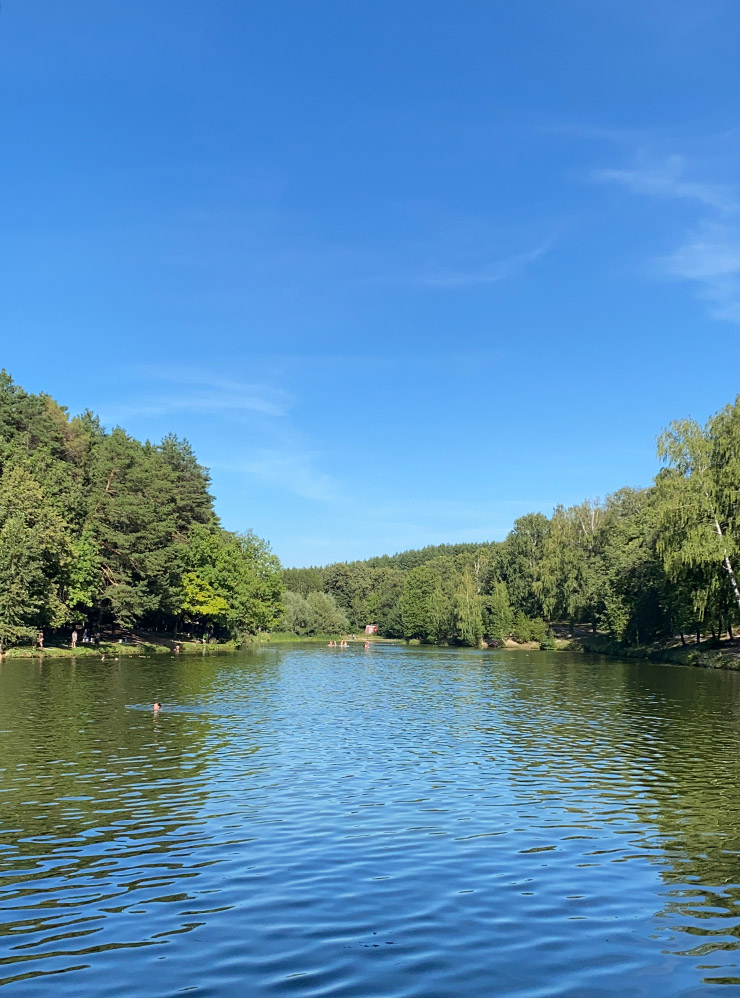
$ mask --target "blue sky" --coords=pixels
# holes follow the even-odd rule
[[[228,529],[252,528],[269,539],[285,565],[324,563],[435,543],[503,538],[517,515],[649,483],[657,468],[654,437],[669,420],[690,414],[703,421],[740,391],[740,74],[736,57],[740,8],[727,0],[519,0],[512,4],[477,0],[156,0],[3,0],[0,27],[0,363],[29,391],[46,390],[75,412],[88,407],[140,438],[158,439],[170,429],[188,438],[212,473],[218,511]]]

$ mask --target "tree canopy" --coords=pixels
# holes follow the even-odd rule
[[[3,371],[0,375],[0,646],[34,638],[37,630],[84,624],[92,627],[176,629],[180,627],[230,636],[272,627],[282,611],[282,579],[280,565],[267,544],[251,532],[236,535],[222,529],[214,512],[208,471],[199,464],[188,442],[170,434],[157,444],[139,442],[118,426],[108,433],[90,411],[73,418],[49,396],[28,394]]]
[[[495,642],[511,636],[520,640],[541,640],[546,620],[600,629],[622,643],[641,643],[704,631],[716,635],[740,626],[740,590],[737,573],[740,560],[740,396],[701,427],[691,419],[672,422],[659,439],[658,453],[664,465],[648,488],[623,488],[601,500],[588,500],[569,507],[557,506],[549,518],[539,511],[518,518],[504,541],[478,544],[443,545],[360,561],[285,571],[287,590],[303,594],[330,593],[354,630],[376,623],[381,635],[439,643],[478,644],[482,637]]]

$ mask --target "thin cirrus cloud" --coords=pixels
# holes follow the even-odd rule
[[[710,314],[716,318],[740,323],[740,231],[721,224],[713,223],[707,221],[696,231],[689,234],[682,246],[672,254],[659,261],[659,265],[664,273],[675,278],[690,282],[697,286],[699,295],[710,304]]]
[[[212,376],[205,372],[196,372],[188,370],[163,370],[143,368],[138,372],[140,376],[152,383],[152,390],[148,392],[145,398],[132,400],[110,408],[102,413],[103,421],[108,422],[134,417],[159,416],[175,412],[189,412],[219,415],[254,413],[270,417],[281,417],[286,415],[290,408],[292,400],[286,392],[265,386],[247,384]],[[171,385],[178,385],[183,391],[174,392]]]
[[[296,495],[301,498],[321,503],[338,504],[343,500],[337,482],[332,476],[316,467],[317,456],[311,452],[281,448],[260,450],[252,456],[241,461],[224,463],[215,461],[210,464],[211,470],[234,472],[255,477],[264,485]]]
[[[674,155],[667,158],[663,163],[632,169],[601,169],[592,171],[591,178],[596,182],[615,183],[634,193],[662,199],[695,201],[722,212],[733,213],[738,210],[738,205],[733,189],[726,185],[689,180],[684,177],[685,163],[683,157]]]
[[[733,188],[725,184],[692,180],[685,177],[686,165],[683,157],[671,156],[661,164],[631,169],[605,169],[593,171],[590,178],[597,182],[618,184],[633,193],[663,200],[682,200],[701,205],[705,210],[694,228],[688,231],[677,249],[654,262],[653,272],[657,275],[687,282],[694,286],[699,297],[708,303],[711,317],[740,323],[740,227],[733,217],[740,212],[740,202]]]
[[[549,248],[549,244],[543,243],[531,251],[515,254],[495,261],[483,267],[462,271],[441,272],[427,276],[422,280],[425,285],[443,288],[456,288],[492,284],[516,277],[528,267],[547,253]]]

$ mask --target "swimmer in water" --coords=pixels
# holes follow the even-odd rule
[[[154,713],[156,713],[160,711],[162,707],[162,706],[161,702],[157,701],[153,703],[153,709]]]

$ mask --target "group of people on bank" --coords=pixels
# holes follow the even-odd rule
[[[72,649],[76,648],[81,636],[82,644],[93,644],[97,649],[100,645],[101,635],[99,631],[96,631],[91,635],[87,628],[83,628],[81,635],[76,626],[71,633],[70,646]],[[36,645],[37,649],[43,651],[44,647],[44,631],[39,628],[36,638]]]
[[[328,647],[338,647],[342,649],[346,649],[349,647],[349,643],[345,639],[341,639],[339,643],[331,638],[328,643]],[[363,646],[365,650],[369,650],[370,646],[370,642],[366,640]]]

